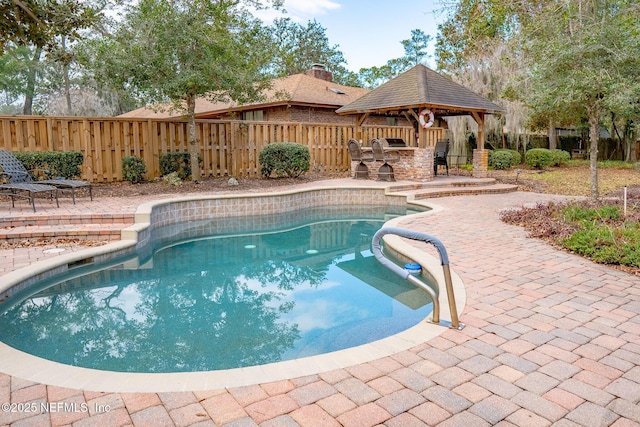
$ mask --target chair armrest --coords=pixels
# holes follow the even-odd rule
[[[10,183],[13,179],[15,183],[16,182],[25,182],[27,177],[30,175],[28,173],[18,172],[15,171],[11,173],[6,172],[2,171],[4,172],[0,172],[0,175],[4,178],[6,178]]]
[[[373,161],[374,159],[374,155],[373,150],[369,147],[361,147],[361,160],[364,161]]]

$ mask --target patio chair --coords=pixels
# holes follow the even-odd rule
[[[53,186],[61,190],[71,190],[73,204],[75,204],[75,190],[79,188],[84,188],[88,189],[90,199],[93,200],[92,193],[92,186],[90,182],[77,180],[57,178],[53,179],[40,180],[34,182],[29,173],[22,163],[10,152],[6,150],[0,150],[0,165],[3,175],[8,177],[9,184],[16,184],[20,183],[27,184],[33,184]]]
[[[375,138],[371,140],[371,144],[373,155],[375,161],[382,161],[383,165],[379,168],[377,181],[395,181],[395,178],[392,166],[388,162],[398,161],[400,158],[399,152],[386,150],[383,147],[379,139]]]
[[[437,176],[438,166],[441,165],[446,167],[446,172],[447,176],[449,175],[448,170],[448,163],[447,158],[449,150],[449,140],[438,140],[435,147],[434,154],[434,176]]]
[[[355,170],[354,179],[368,179],[368,168],[364,161],[372,161],[374,160],[373,156],[365,155],[363,153],[359,143],[354,139],[348,139],[348,149],[351,156],[352,161],[356,161],[359,162]]]
[[[59,207],[58,194],[58,188],[54,186],[50,185],[19,182],[17,183],[12,183],[10,175],[0,171],[0,195],[11,197],[12,207],[15,207],[15,198],[22,198],[27,199],[32,208],[34,213],[36,212],[35,201],[35,195],[39,194],[43,194],[51,199],[55,198],[57,207]]]

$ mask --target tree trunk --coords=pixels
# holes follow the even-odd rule
[[[188,141],[190,150],[190,163],[192,180],[196,183],[200,182],[201,176],[199,161],[199,143],[198,145],[195,117],[195,102],[196,98],[195,94],[188,94],[186,99],[188,120]]]
[[[628,162],[633,162],[635,163],[640,157],[640,153],[638,153],[637,149],[638,145],[636,141],[638,140],[638,131],[634,128],[632,128],[630,132],[631,134],[629,138],[630,140],[629,142],[631,146],[629,151],[630,151]]]
[[[24,94],[25,96],[23,107],[23,114],[27,115],[31,115],[33,111],[33,99],[35,94],[35,90],[37,73],[38,64],[42,53],[42,47],[39,46],[35,48],[34,54],[29,66],[27,78],[27,83]]]
[[[65,98],[66,102],[67,110],[66,115],[73,115],[70,90],[69,65],[69,60],[65,59],[62,64],[63,68],[63,78]],[[63,36],[61,41],[63,50],[66,55],[66,37]]]
[[[596,108],[590,109],[589,123],[590,127],[589,134],[591,147],[590,148],[590,165],[591,187],[591,198],[596,201],[599,197],[598,174],[597,164],[598,156],[599,126],[599,115]]]
[[[551,119],[549,121],[548,135],[549,143],[549,149],[553,150],[557,148],[557,134],[556,130],[555,125]]]

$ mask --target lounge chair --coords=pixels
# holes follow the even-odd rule
[[[379,168],[377,181],[395,181],[395,178],[392,166],[388,162],[398,161],[400,159],[399,152],[386,150],[383,147],[381,142],[377,138],[371,139],[371,144],[373,155],[375,161],[382,161],[383,165]]]
[[[33,181],[30,174],[21,162],[10,152],[6,150],[0,150],[0,165],[3,175],[7,176],[10,184],[32,184],[53,186],[61,190],[70,190],[72,196],[73,204],[75,204],[75,190],[79,188],[84,188],[88,189],[90,199],[93,200],[92,193],[92,186],[90,182],[77,180],[59,178]]]
[[[58,188],[51,185],[27,183],[11,183],[11,176],[3,172],[0,172],[0,180],[9,182],[0,184],[0,195],[3,195],[11,197],[12,203],[12,207],[15,207],[15,198],[24,198],[28,200],[32,207],[34,212],[36,212],[35,201],[35,194],[43,194],[51,199],[55,198],[57,207],[59,207],[58,194]]]
[[[449,140],[438,140],[435,147],[434,154],[434,176],[437,176],[438,165],[442,165],[446,167],[446,173],[448,177],[448,163],[447,158],[449,150]]]
[[[365,156],[363,153],[359,143],[354,139],[349,139],[348,144],[349,153],[350,153],[352,161],[358,161],[359,163],[356,168],[354,176],[354,179],[368,179],[368,168],[364,162],[365,161],[372,161],[374,160],[373,156]]]

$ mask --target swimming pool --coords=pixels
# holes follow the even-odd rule
[[[202,220],[171,224],[154,230],[149,243],[126,257],[109,261],[110,266],[76,266],[62,276],[48,279],[13,296],[0,321],[0,341],[36,355],[71,365],[123,372],[187,372],[245,367],[331,352],[387,337],[417,324],[430,313],[430,301],[425,293],[400,279],[379,265],[369,250],[372,235],[387,220],[407,213],[406,208],[364,205],[345,207],[320,207],[273,215]]]

